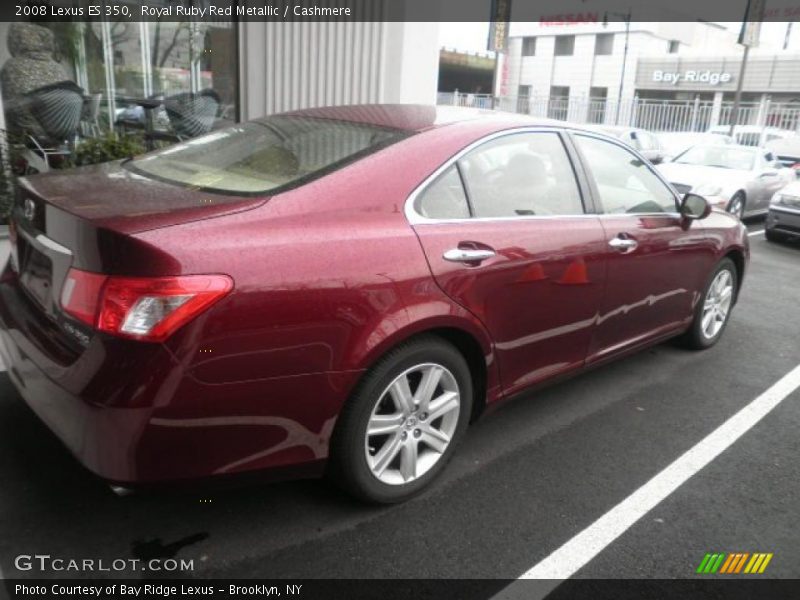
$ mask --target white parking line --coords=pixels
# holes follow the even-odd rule
[[[562,580],[572,576],[652,509],[739,439],[782,401],[800,387],[800,364],[767,390],[739,411],[628,497],[525,573],[518,579],[535,579]],[[555,581],[541,582],[536,589],[516,581],[500,592],[495,599],[523,598],[542,597],[561,582]]]
[[[758,235],[763,234],[765,230],[763,229],[761,230],[753,231],[748,233],[747,235],[750,237]]]

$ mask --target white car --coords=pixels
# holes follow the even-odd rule
[[[704,144],[714,145],[731,144],[735,143],[733,139],[729,135],[698,132],[661,132],[656,135],[664,151],[664,161],[668,162],[692,146]]]
[[[739,145],[698,145],[690,148],[674,158],[673,162],[660,164],[657,168],[681,194],[692,192],[706,197],[712,205],[722,208],[741,218],[766,213],[771,198],[779,190],[795,179],[794,171],[783,166],[771,151],[764,148]]]
[[[781,129],[773,127],[766,127],[751,125],[735,125],[733,137],[736,143],[748,146],[762,146],[774,140],[795,137],[796,133],[791,130]],[[708,133],[729,136],[731,127],[720,125],[709,128]]]

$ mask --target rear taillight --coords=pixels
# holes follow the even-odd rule
[[[62,291],[61,306],[66,313],[98,330],[114,335],[148,341],[162,341],[183,325],[197,316],[227,294],[233,287],[232,279],[223,275],[194,275],[174,277],[136,278],[109,276],[73,269],[68,274]]]

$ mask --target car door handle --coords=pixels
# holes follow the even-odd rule
[[[638,246],[638,242],[634,239],[628,238],[615,237],[608,242],[609,246],[622,252],[627,252],[635,250]]]
[[[493,250],[485,249],[474,249],[454,248],[444,252],[443,259],[451,262],[470,263],[479,263],[490,258],[495,256],[496,254]]]

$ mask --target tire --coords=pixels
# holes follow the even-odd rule
[[[738,275],[735,265],[731,259],[726,257],[719,262],[709,278],[700,300],[697,305],[692,323],[684,338],[685,342],[690,348],[700,350],[709,348],[717,343],[728,324],[738,290]],[[720,321],[718,312],[706,323],[706,318],[710,309],[705,308],[709,305],[718,309],[724,309],[724,318]],[[725,282],[724,288],[719,288],[720,282]]]
[[[434,335],[425,335],[398,346],[379,361],[364,377],[340,414],[331,443],[328,477],[340,487],[357,498],[373,503],[390,504],[404,501],[423,491],[442,471],[468,426],[473,404],[472,380],[466,360],[454,346]],[[430,411],[438,411],[434,418],[425,411],[426,398],[432,402]],[[436,385],[423,387],[423,379],[427,382],[437,381]],[[368,426],[371,422],[375,433],[368,435]],[[409,384],[405,395],[403,380]],[[422,392],[432,387],[430,395]],[[411,402],[401,402],[404,397]]]
[[[776,242],[778,243],[787,241],[787,237],[782,234],[771,229],[765,229],[765,236],[768,241],[772,242]]]
[[[746,197],[743,191],[737,191],[731,199],[726,210],[740,219],[743,219],[746,205]]]

